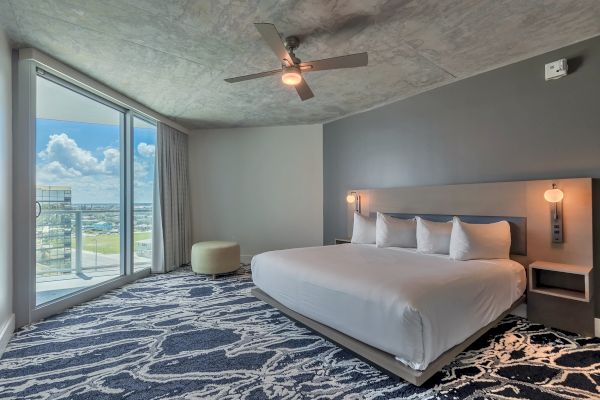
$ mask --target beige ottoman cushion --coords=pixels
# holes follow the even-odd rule
[[[192,247],[191,258],[192,269],[195,273],[216,275],[236,271],[240,266],[240,247],[236,242],[219,241],[196,242]]]

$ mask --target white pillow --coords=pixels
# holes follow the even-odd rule
[[[416,221],[414,218],[410,219],[401,219],[392,217],[378,212],[377,214],[376,227],[376,243],[377,247],[392,247],[415,248],[417,247],[416,233]]]
[[[353,230],[351,241],[351,243],[358,244],[375,244],[376,240],[376,221],[374,218],[370,218],[363,216],[355,211],[354,215]]]
[[[417,245],[417,251],[430,254],[449,254],[450,240],[453,225],[451,221],[445,222],[436,222],[425,220],[420,217],[416,217],[417,225],[416,233]]]
[[[509,258],[511,242],[510,226],[507,221],[485,224],[473,224],[462,222],[458,217],[454,217],[450,245],[450,258],[457,260],[486,259],[505,259]]]

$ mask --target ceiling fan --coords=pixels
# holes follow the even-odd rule
[[[300,43],[299,37],[293,36],[287,36],[283,42],[278,31],[274,25],[269,23],[254,23],[255,26],[263,39],[280,60],[282,65],[280,69],[268,71],[232,78],[224,79],[229,83],[234,83],[280,74],[283,83],[295,87],[298,94],[302,101],[307,100],[315,96],[312,91],[304,79],[302,74],[307,72],[356,67],[367,66],[368,62],[368,55],[366,52],[307,62],[302,62],[294,53]]]

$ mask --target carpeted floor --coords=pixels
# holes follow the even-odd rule
[[[551,330],[517,317],[509,317],[425,385],[419,388],[380,372],[320,337],[297,325],[269,306],[253,298],[249,292],[252,285],[249,275],[239,275],[213,280],[193,275],[187,268],[165,275],[151,276],[52,318],[32,325],[16,333],[0,362],[0,398],[5,399],[241,399],[313,399],[433,399],[549,399],[600,398],[600,339],[586,339]]]

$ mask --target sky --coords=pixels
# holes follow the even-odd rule
[[[36,118],[36,181],[38,185],[70,186],[72,190],[72,203],[118,203],[120,198],[120,140],[118,120],[113,124],[72,121],[43,118]],[[156,137],[156,128],[139,123],[137,128],[134,120],[134,203],[152,203],[153,193],[154,165]]]

